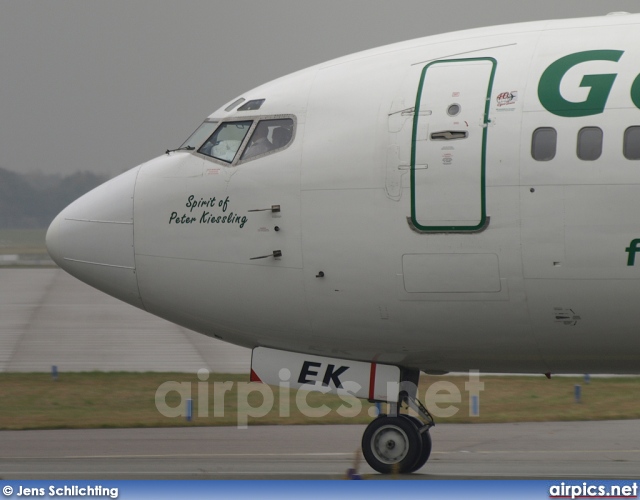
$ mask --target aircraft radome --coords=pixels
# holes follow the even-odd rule
[[[126,172],[75,201],[53,220],[46,242],[53,260],[73,276],[136,307],[203,334],[253,349],[252,379],[277,384],[281,368],[290,370],[292,388],[311,385],[391,404],[389,414],[373,420],[363,437],[363,454],[378,472],[415,471],[429,459],[431,418],[411,388],[421,372],[479,371],[521,373],[640,373],[640,245],[640,15],[614,13],[603,17],[518,24],[438,35],[379,48],[320,64],[255,88],[213,112],[181,147]],[[408,404],[419,413],[421,420],[397,412]]]

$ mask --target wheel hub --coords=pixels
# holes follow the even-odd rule
[[[390,425],[379,428],[372,438],[372,450],[378,460],[384,463],[393,464],[400,462],[407,455],[409,447],[409,439],[403,430],[395,426]]]

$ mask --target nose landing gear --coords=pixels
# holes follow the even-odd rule
[[[412,473],[424,466],[430,456],[432,444],[429,431],[435,424],[427,409],[416,399],[404,394],[401,400],[420,415],[421,419],[405,414],[397,414],[398,404],[391,404],[391,410],[390,415],[381,415],[369,424],[365,430],[362,440],[362,448],[363,454],[368,464],[377,471],[384,474],[395,473]]]

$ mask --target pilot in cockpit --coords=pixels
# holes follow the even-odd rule
[[[274,146],[268,138],[269,129],[268,125],[265,121],[264,123],[259,123],[251,138],[250,142],[244,155],[245,158],[253,157],[267,152],[275,148]]]
[[[274,148],[278,149],[285,146],[290,142],[292,135],[292,131],[290,127],[281,126],[274,129],[272,133],[272,141]]]

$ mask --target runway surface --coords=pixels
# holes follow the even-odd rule
[[[57,268],[16,269],[0,268],[0,372],[49,372],[53,364],[61,371],[172,371],[196,373],[201,368],[220,373],[249,373],[250,351],[191,331],[158,318],[93,289]]]
[[[256,426],[244,429],[226,427],[149,429],[22,431],[0,431],[0,479],[340,479],[353,464],[364,428],[360,425],[326,425],[322,426]],[[640,420],[625,421],[455,425],[442,423],[431,430],[434,446],[430,462],[416,474],[400,477],[415,479],[546,479],[596,478],[607,479],[638,479],[640,472]],[[358,470],[367,478],[383,478],[362,462]]]

